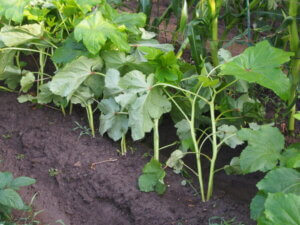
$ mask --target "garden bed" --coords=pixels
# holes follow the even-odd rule
[[[45,107],[39,108],[31,104],[18,104],[15,94],[1,93],[0,100],[2,107],[0,113],[0,145],[2,162],[0,166],[1,171],[13,171],[15,176],[26,175],[37,179],[37,184],[23,190],[22,196],[29,202],[34,194],[39,193],[34,202],[34,211],[44,210],[38,219],[44,224],[54,224],[57,220],[62,219],[66,225],[124,225],[129,224],[142,225],[160,225],[183,224],[190,225],[209,224],[210,217],[222,217],[227,220],[235,218],[237,223],[242,222],[248,225],[255,223],[249,219],[249,203],[255,192],[255,178],[230,176],[220,173],[216,178],[217,185],[213,199],[207,203],[203,203],[190,186],[181,186],[181,178],[168,169],[166,181],[168,188],[164,195],[159,196],[155,193],[141,193],[137,187],[137,179],[144,165],[149,159],[143,155],[151,150],[143,143],[135,143],[132,147],[134,154],[130,153],[125,157],[121,157],[116,153],[119,146],[108,139],[98,136],[94,139],[88,136],[79,136],[80,130],[74,131],[75,121],[81,124],[86,124],[78,114],[64,117],[60,112]],[[91,168],[92,163],[98,163],[95,167]],[[58,174],[53,173],[57,168]],[[48,171],[52,169],[52,173]]]

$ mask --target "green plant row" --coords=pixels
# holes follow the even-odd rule
[[[29,101],[39,104],[52,104],[59,107],[65,115],[68,109],[71,114],[74,104],[85,108],[92,135],[96,136],[96,126],[102,136],[106,133],[114,141],[121,141],[121,154],[126,155],[126,139],[130,136],[135,141],[143,139],[147,133],[153,132],[153,158],[145,167],[138,181],[140,189],[147,192],[152,191],[162,194],[167,190],[164,182],[165,170],[159,156],[162,149],[172,146],[177,146],[166,164],[177,172],[187,169],[197,176],[199,183],[199,191],[202,201],[207,201],[212,197],[214,184],[214,174],[224,168],[216,168],[216,161],[224,143],[233,149],[247,141],[249,146],[254,145],[244,161],[250,162],[254,169],[259,161],[258,169],[245,170],[252,173],[256,170],[268,171],[276,167],[278,159],[273,159],[272,168],[269,161],[260,162],[255,155],[273,156],[274,148],[266,148],[261,140],[259,148],[251,142],[253,135],[250,130],[264,129],[258,125],[264,122],[265,110],[260,101],[252,94],[252,90],[258,85],[271,90],[283,101],[290,101],[294,92],[293,84],[283,70],[283,66],[290,63],[291,57],[295,57],[295,52],[289,52],[273,47],[266,39],[248,48],[238,56],[232,57],[230,52],[223,48],[218,36],[220,10],[227,2],[210,0],[197,2],[195,19],[188,23],[188,5],[182,7],[179,31],[185,32],[188,43],[184,43],[176,54],[171,44],[160,44],[155,38],[156,34],[146,30],[148,20],[145,14],[122,12],[114,8],[116,2],[101,0],[83,1],[79,0],[5,1],[0,2],[1,27],[0,36],[0,79],[7,85],[1,89],[12,91],[16,90],[21,94],[18,99],[21,103]],[[172,117],[180,142],[160,147],[159,123],[167,113]],[[183,158],[189,154],[195,155],[198,169],[194,170],[184,163]],[[180,58],[182,50],[189,46],[195,63],[189,63]],[[210,166],[207,177],[202,165],[204,160],[208,160]],[[271,139],[275,128],[268,127],[265,137]],[[94,117],[100,113],[100,125],[95,126]],[[232,27],[239,22],[234,19],[227,25]],[[204,151],[204,146],[211,146],[211,152]],[[252,1],[249,7],[256,7],[257,1]],[[209,40],[209,53],[204,49]],[[295,153],[299,160],[299,150],[297,146]],[[296,58],[292,59],[292,69]],[[242,169],[243,161],[241,156],[240,162]]]

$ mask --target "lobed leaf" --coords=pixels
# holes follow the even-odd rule
[[[273,47],[267,41],[263,41],[253,46],[248,48],[240,55],[236,57],[231,61],[222,65],[221,70],[221,75],[232,75],[239,79],[241,79],[250,82],[254,82],[259,84],[274,91],[278,96],[284,100],[289,99],[290,91],[290,82],[288,78],[282,71],[280,68],[281,64],[288,62],[293,53],[284,51]]]

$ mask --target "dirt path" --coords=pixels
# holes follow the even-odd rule
[[[223,187],[231,187],[231,190],[216,190],[214,199],[207,203],[200,203],[199,197],[194,196],[192,189],[188,187],[183,187],[180,183],[182,179],[169,170],[166,181],[169,186],[167,192],[162,196],[158,196],[154,193],[141,193],[137,188],[137,179],[143,166],[149,159],[143,157],[144,152],[149,150],[144,144],[135,144],[134,149],[138,150],[133,154],[129,153],[127,157],[119,157],[116,150],[119,146],[105,138],[99,137],[93,139],[87,136],[79,137],[79,131],[73,131],[76,121],[83,123],[78,115],[63,117],[60,112],[46,108],[35,109],[31,104],[18,104],[15,95],[1,92],[0,97],[1,108],[0,113],[0,154],[3,161],[0,165],[0,171],[11,170],[16,176],[25,175],[38,179],[36,184],[21,193],[28,202],[35,192],[39,193],[34,205],[36,210],[45,209],[40,218],[44,224],[55,224],[56,220],[62,219],[66,225],[177,225],[197,225],[208,224],[209,217],[218,216],[228,219],[236,217],[236,220],[245,224],[254,224],[249,218],[248,205],[250,200],[236,200],[229,192],[242,192],[243,190],[234,188],[230,177],[222,181]],[[59,171],[58,176],[50,176],[48,171],[52,168]],[[103,162],[96,166],[94,170],[89,167],[93,162]],[[250,184],[244,183],[238,187],[247,189]]]

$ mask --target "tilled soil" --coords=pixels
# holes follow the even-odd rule
[[[0,92],[0,152],[1,156],[0,171],[11,171],[16,176],[29,176],[37,179],[37,183],[30,187],[23,188],[22,195],[28,203],[35,193],[39,194],[33,203],[36,211],[43,209],[43,213],[38,216],[43,224],[58,224],[54,222],[60,219],[67,225],[185,225],[197,225],[208,224],[209,219],[216,216],[228,219],[236,218],[236,221],[249,225],[254,224],[249,218],[249,202],[255,190],[255,184],[242,177],[226,176],[220,176],[216,178],[217,187],[213,199],[206,203],[201,203],[200,199],[190,187],[181,185],[182,178],[171,171],[167,170],[166,182],[168,186],[167,192],[160,197],[154,193],[141,193],[137,187],[137,179],[144,165],[150,159],[143,156],[150,149],[142,143],[136,143],[132,146],[135,151],[124,157],[120,157],[117,152],[118,144],[112,142],[108,139],[98,136],[94,139],[88,136],[79,136],[80,130],[73,130],[76,121],[82,124],[86,123],[77,115],[64,117],[60,112],[45,107],[41,108],[28,104],[19,104],[16,99],[17,95]],[[55,176],[50,176],[49,169],[57,169],[59,173]],[[99,163],[92,168],[91,163]]]

